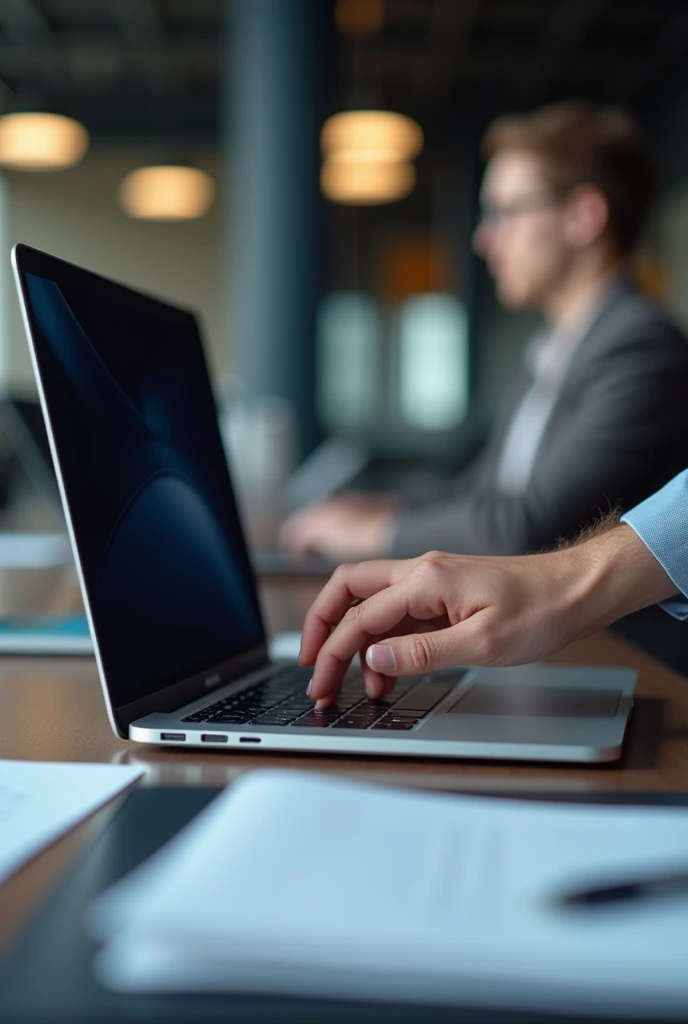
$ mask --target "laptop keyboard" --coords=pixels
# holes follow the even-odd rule
[[[454,687],[466,670],[453,669],[450,683],[429,675],[419,679],[400,679],[392,693],[375,700],[367,698],[362,674],[349,673],[334,703],[326,709],[317,710],[305,691],[311,672],[300,667],[289,666],[270,678],[218,701],[184,718],[183,722],[308,728],[361,729],[408,731],[434,708]],[[446,681],[446,669],[442,674]]]

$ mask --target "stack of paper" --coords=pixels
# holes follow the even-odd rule
[[[262,771],[241,778],[147,864],[101,897],[93,909],[91,928],[106,940],[96,959],[96,973],[107,986],[127,992],[234,991],[630,1015],[688,1016],[688,899],[634,901],[596,910],[565,910],[558,898],[576,886],[675,867],[688,861],[688,813],[678,810],[588,808],[406,792],[298,773]]]
[[[0,759],[0,883],[25,862],[129,786],[145,772],[143,768],[103,764],[30,762]]]

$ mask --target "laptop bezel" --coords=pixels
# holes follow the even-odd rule
[[[80,282],[89,277],[109,285],[120,287],[161,304],[190,314],[196,322],[199,334],[202,339],[199,321],[195,311],[165,302],[159,298],[22,243],[16,243],[11,249],[11,260],[41,408],[44,419],[60,497],[87,619],[93,642],[95,657],[109,721],[114,732],[122,738],[129,738],[129,725],[144,714],[173,711],[269,664],[265,625],[256,586],[255,576],[251,573],[251,583],[255,592],[263,638],[260,644],[155,691],[136,701],[116,706],[112,700],[98,639],[98,630],[94,620],[69,502],[62,473],[59,449],[54,435],[51,414],[34,341],[35,329],[24,274],[33,273],[54,281],[54,265],[58,264],[60,274],[75,275]],[[240,519],[241,539],[246,543]]]

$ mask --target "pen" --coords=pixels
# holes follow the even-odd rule
[[[652,898],[661,898],[677,894],[688,895],[688,871],[670,872],[632,878],[610,885],[580,889],[572,891],[557,900],[558,904],[568,907],[580,907],[593,906]]]

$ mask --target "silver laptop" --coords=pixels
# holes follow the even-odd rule
[[[269,660],[255,583],[221,441],[198,325],[194,315],[23,245],[14,247],[13,262],[43,410],[111,725],[117,735],[144,743],[229,750],[252,749],[336,753],[594,762],[618,757],[634,693],[634,673],[626,669],[531,666],[509,669],[454,668],[419,679],[400,679],[394,693],[378,701],[367,700],[361,678],[352,670],[334,707],[318,713],[304,693],[310,673],[292,662]]]

